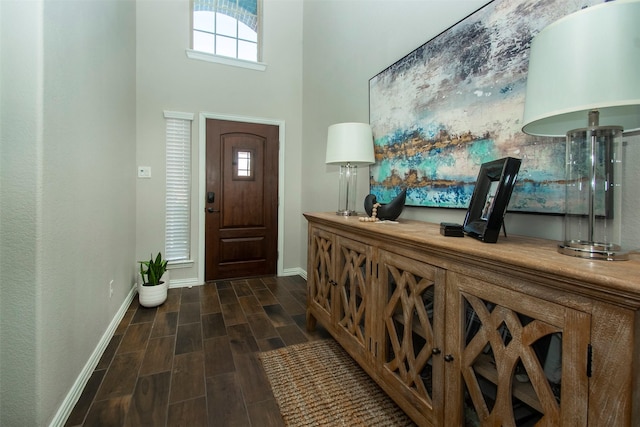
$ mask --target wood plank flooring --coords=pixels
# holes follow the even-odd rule
[[[167,302],[156,308],[141,308],[136,297],[121,322],[67,421],[66,426],[132,426],[226,426],[282,426],[283,422],[257,353],[293,344],[330,337],[319,324],[314,333],[307,333],[305,327],[306,281],[298,276],[213,282],[199,287],[169,289]]]

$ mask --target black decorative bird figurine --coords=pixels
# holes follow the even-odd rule
[[[406,188],[405,187],[390,203],[382,205],[377,208],[377,213],[376,217],[380,220],[388,220],[392,221],[398,218],[402,212],[406,201]],[[364,209],[369,216],[372,216],[373,208],[377,201],[376,195],[370,194],[365,197],[364,204]]]

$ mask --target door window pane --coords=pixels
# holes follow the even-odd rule
[[[254,170],[255,164],[254,151],[250,149],[234,149],[233,156],[234,156],[233,163],[233,180],[254,180],[255,173]]]
[[[238,176],[250,176],[251,167],[251,152],[241,151],[238,154]]]

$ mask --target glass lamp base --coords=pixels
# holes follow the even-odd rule
[[[345,216],[355,216],[359,213],[353,210],[340,210],[336,212],[336,215]]]
[[[613,261],[620,260],[629,260],[629,253],[625,251],[622,251],[620,245],[594,242],[574,241],[566,241],[558,245],[558,252],[562,254],[576,257],[592,259]]]

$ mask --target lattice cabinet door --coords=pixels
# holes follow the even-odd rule
[[[381,376],[387,385],[394,390],[393,394],[400,405],[416,420],[422,419],[431,421],[435,425],[443,425],[443,389],[444,379],[442,353],[444,343],[445,271],[429,264],[386,251],[380,250],[378,257],[377,286],[381,303],[378,358],[381,368]],[[409,403],[408,407],[402,406],[403,401]]]
[[[335,314],[336,332],[339,336],[341,342],[355,357],[369,358],[370,350],[370,342],[369,307],[373,298],[371,284],[371,247],[363,243],[337,236],[335,274]]]
[[[451,337],[444,357],[447,377],[447,425],[482,426],[587,426],[588,389],[590,370],[590,315],[586,313],[450,271],[447,276],[447,323],[451,328]]]
[[[332,321],[333,308],[332,308],[334,276],[334,260],[335,238],[334,234],[315,227],[310,227],[309,234],[308,273],[307,288],[307,326],[310,330],[314,328],[316,319],[323,321],[326,326]]]

